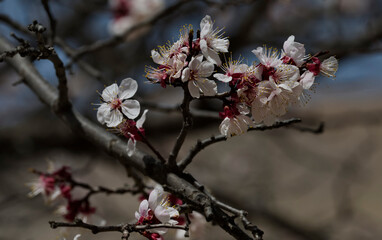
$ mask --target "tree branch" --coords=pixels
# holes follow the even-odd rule
[[[184,159],[178,164],[179,170],[183,171],[192,161],[195,156],[202,150],[206,147],[215,143],[228,140],[226,139],[228,138],[224,135],[220,135],[216,136],[213,136],[209,138],[202,141],[197,141],[197,143],[191,150],[187,157]],[[248,129],[248,131],[262,131],[288,126],[295,123],[301,122],[301,120],[299,119],[294,118],[286,120],[278,122],[277,122],[271,126],[267,126],[263,124],[259,124],[255,126],[252,128]]]
[[[176,167],[176,159],[180,150],[180,149],[183,144],[189,129],[192,125],[192,117],[190,113],[190,109],[189,106],[192,99],[192,97],[189,92],[188,87],[185,83],[183,86],[184,96],[183,101],[180,107],[182,113],[183,119],[183,123],[182,128],[176,140],[176,142],[171,153],[170,154],[168,161],[169,166],[172,167]]]
[[[84,117],[76,111],[70,108],[60,112],[55,112],[56,115],[77,134],[83,137],[102,149],[111,156],[119,160],[124,167],[132,167],[161,184],[167,190],[186,202],[191,207],[195,210],[204,214],[208,220],[212,220],[228,233],[236,239],[243,240],[249,240],[253,239],[234,222],[229,219],[231,218],[218,207],[211,208],[211,199],[204,193],[199,190],[191,183],[179,176],[171,172],[158,160],[138,150],[131,158],[127,154],[127,143]],[[45,104],[52,108],[59,97],[57,90],[47,82],[42,77],[28,60],[15,55],[12,59],[5,60],[25,79],[26,83]],[[2,37],[0,37],[0,51],[9,51],[13,47]]]
[[[68,94],[67,81],[65,69],[64,65],[52,46],[46,46],[42,33],[47,29],[36,21],[35,21],[30,26],[29,24],[28,29],[36,34],[38,41],[38,47],[42,54],[38,57],[47,59],[53,63],[58,81],[58,89],[59,93],[58,98],[53,109],[55,111],[62,111],[67,108],[71,108],[71,104],[69,101]]]
[[[56,28],[57,22],[53,15],[49,6],[49,0],[41,0],[43,6],[48,16],[50,25],[51,32],[50,36],[50,40],[49,44],[52,45],[54,41],[56,33]]]
[[[187,226],[176,225],[164,224],[139,225],[133,224],[123,224],[111,226],[99,226],[86,223],[79,219],[75,219],[73,223],[63,222],[49,221],[51,228],[68,227],[82,228],[91,230],[93,234],[95,234],[103,232],[123,232],[126,230],[131,233],[132,232],[140,232],[151,229],[160,228],[175,229],[188,230]]]

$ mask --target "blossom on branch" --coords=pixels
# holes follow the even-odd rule
[[[228,52],[229,43],[228,39],[222,36],[221,29],[213,29],[213,23],[210,16],[206,15],[201,21],[200,26],[200,41],[199,43],[202,53],[206,58],[210,62],[219,66],[221,65],[221,61],[218,52]]]
[[[335,73],[337,72],[338,68],[338,61],[335,57],[331,56],[331,57],[327,59],[322,62],[316,57],[312,57],[311,62],[306,64],[307,69],[311,72],[316,76],[320,73],[321,73],[325,76],[332,78],[335,78]]]
[[[219,127],[221,134],[226,135],[224,136],[229,137],[243,134],[243,133],[247,132],[248,128],[253,126],[253,122],[249,117],[242,114],[240,114],[239,110],[234,106],[225,106],[224,108],[224,112],[220,113],[219,114],[222,119],[223,117],[223,120]]]
[[[61,196],[65,198],[67,195],[67,189],[69,186],[65,184],[65,181],[71,179],[70,168],[66,166],[62,166],[56,169],[52,162],[48,162],[48,169],[46,173],[42,172],[38,173],[39,177],[32,182],[26,184],[31,188],[31,192],[27,194],[30,197],[34,197],[41,194],[43,196],[46,203],[49,204]]]
[[[121,123],[123,119],[123,115],[130,119],[134,119],[139,115],[140,109],[140,105],[138,101],[129,99],[136,93],[138,87],[137,82],[131,78],[127,78],[121,81],[120,87],[115,83],[105,88],[101,94],[102,100],[104,103],[99,106],[97,113],[97,119],[101,124],[105,124],[109,127],[115,127]]]
[[[146,115],[148,111],[149,110],[144,110],[143,114],[139,120],[135,122],[134,120],[126,119],[123,120],[121,124],[119,124],[117,128],[122,135],[128,139],[128,143],[127,147],[128,156],[132,156],[134,153],[136,149],[136,141],[141,141],[145,133],[145,130],[143,129],[143,125],[146,119]]]
[[[309,56],[306,56],[304,44],[299,43],[294,41],[296,39],[295,38],[292,34],[284,43],[283,47],[282,58],[283,62],[289,64],[295,65],[299,67],[301,67],[308,57]]]
[[[170,206],[170,203],[168,199],[168,195],[164,192],[162,186],[156,186],[154,190],[150,194],[148,200],[143,200],[140,204],[138,212],[135,212],[135,216],[137,220],[137,225],[156,224],[162,223],[166,223],[174,225],[179,224],[175,219],[179,217],[179,212],[175,208]],[[153,229],[143,235],[150,239],[153,239],[153,237],[158,237],[156,239],[160,239],[157,234],[161,235],[167,232],[167,228],[159,228],[157,229]]]
[[[182,77],[182,82],[188,82],[188,88],[190,93],[192,97],[196,98],[200,98],[200,91],[206,96],[212,96],[216,95],[217,91],[217,85],[213,80],[209,80],[208,77],[211,76],[214,70],[214,65],[207,61],[203,61],[203,55],[197,55],[199,56],[193,57],[188,67],[183,70]]]

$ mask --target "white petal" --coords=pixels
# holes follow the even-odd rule
[[[210,34],[211,30],[212,32],[213,23],[210,16],[208,15],[206,15],[201,21],[200,26],[201,34],[200,32],[200,37],[203,38]]]
[[[179,217],[179,213],[178,210],[174,209],[176,208],[171,207],[167,207],[166,209],[168,213],[169,213],[171,218],[175,218]]]
[[[237,116],[237,117],[241,122],[245,124],[245,125],[247,129],[249,125],[251,128],[254,124],[252,120],[247,116],[243,115],[241,115]]]
[[[250,111],[246,103],[240,103],[236,104],[236,106],[240,114],[246,115],[250,113]]]
[[[149,205],[147,200],[146,199],[144,200],[140,203],[139,210],[139,215],[142,216],[146,217],[148,215]]]
[[[165,64],[164,63],[164,59],[163,58],[157,51],[153,50],[152,49],[151,54],[152,58],[155,63],[161,65]]]
[[[79,234],[75,235],[75,236],[73,240],[78,240],[81,235],[82,234]]]
[[[115,109],[116,110],[112,110],[110,114],[110,120],[109,118],[106,122],[108,127],[115,127],[121,123],[123,119],[123,115],[122,114],[119,110]]]
[[[201,39],[199,43],[200,47],[201,50],[204,56],[206,56],[208,48],[208,46],[206,40],[202,39]]]
[[[194,71],[199,69],[199,65],[201,64],[203,57],[203,55],[199,55],[197,56],[192,58],[192,61],[191,59],[189,67],[191,70],[195,70]]]
[[[335,57],[331,56],[330,58],[326,59],[321,63],[320,70],[325,76],[333,78],[335,77],[335,73],[337,72],[338,68],[338,61]]]
[[[135,214],[135,218],[138,220],[139,220],[141,216],[136,210]]]
[[[136,147],[136,141],[134,141],[130,138],[128,141],[127,148],[127,152],[129,157],[130,157],[135,153]]]
[[[138,88],[138,84],[137,84],[136,80],[135,80],[131,78],[127,78],[122,80],[120,85],[119,88],[119,96],[120,100],[124,100],[132,97],[136,92]]]
[[[154,212],[155,215],[157,219],[163,223],[166,223],[171,219],[169,211],[164,207],[160,205],[158,206],[157,206]]]
[[[213,96],[217,94],[217,87],[216,83],[212,80],[204,79],[206,80],[198,81],[197,80],[197,84],[199,88],[203,94],[203,95],[208,96]]]
[[[226,117],[221,123],[219,127],[219,130],[221,134],[227,136],[225,137],[230,137],[230,135],[227,135],[229,127],[230,122],[230,118]]]
[[[160,201],[159,197],[159,193],[158,189],[155,189],[150,193],[148,201],[149,205],[149,208],[153,210],[155,210],[157,207]]]
[[[208,47],[206,52],[204,52],[202,51],[204,56],[205,56],[208,61],[219,66],[221,65],[221,61],[219,56],[218,53],[213,50],[209,48]]]
[[[263,58],[263,49],[262,47],[258,47],[257,49],[252,50],[252,53],[254,53],[256,57],[260,60]]]
[[[198,87],[196,81],[192,80],[188,82],[188,88],[191,96],[195,98],[199,98],[200,96],[199,88]]]
[[[283,47],[285,52],[287,52],[287,48],[288,50],[289,48],[293,43],[295,39],[296,38],[292,35],[290,36],[289,36],[287,40],[284,42]]]
[[[258,123],[262,122],[265,118],[267,114],[269,114],[267,106],[263,103],[264,102],[257,98],[252,102],[251,110],[252,116],[254,119],[256,123]]]
[[[248,69],[248,65],[246,64],[238,64],[240,65],[236,65],[234,69],[233,73],[243,73],[247,71]]]
[[[184,69],[182,73],[182,82],[185,82],[189,80],[190,78],[190,70],[188,67]]]
[[[146,115],[148,111],[147,109],[145,110],[144,111],[140,119],[136,122],[136,126],[137,128],[141,128],[143,125],[146,119]]]
[[[136,100],[125,100],[121,105],[122,111],[126,117],[130,118],[128,119],[133,119],[137,117],[139,115],[140,111],[140,105],[138,101]]]
[[[116,98],[117,98],[118,92],[119,92],[118,87],[116,83],[113,84],[107,87],[103,90],[102,95],[101,95],[103,100],[107,102],[110,102]]]
[[[179,222],[175,220],[171,219],[167,222],[172,225],[177,225]]]
[[[229,82],[233,79],[232,78],[231,76],[224,75],[226,74],[217,73],[213,75],[217,80],[224,82]]]
[[[215,51],[220,52],[228,52],[229,42],[229,40],[227,39],[222,39],[216,38],[212,40],[211,46]]]
[[[308,89],[313,85],[315,78],[315,77],[313,73],[309,71],[305,71],[301,76],[300,83],[304,89]]]
[[[205,61],[203,63],[202,61],[200,65],[199,66],[198,72],[198,76],[205,77],[210,77],[214,70],[214,64],[210,63],[212,62]]]
[[[97,111],[97,120],[102,124],[106,124],[104,123],[110,119],[111,110],[112,110],[108,103],[104,103],[102,104],[101,104]]]

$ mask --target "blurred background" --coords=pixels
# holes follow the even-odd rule
[[[300,125],[315,128],[322,122],[326,123],[324,133],[318,135],[293,129],[281,129],[264,132],[252,132],[209,147],[198,155],[187,170],[224,202],[249,212],[249,219],[265,232],[265,240],[310,239],[316,240],[341,239],[382,239],[382,96],[382,1],[374,0],[235,0],[212,0],[186,1],[151,25],[134,32],[120,45],[90,53],[71,64],[69,49],[75,49],[99,40],[110,38],[120,30],[128,28],[177,3],[176,0],[155,1],[156,5],[143,7],[138,15],[120,26],[114,26],[120,13],[113,11],[115,1],[97,0],[80,1],[70,0],[50,0],[49,4],[57,23],[56,35],[67,44],[56,42],[55,49],[68,67],[70,99],[81,113],[96,121],[96,112],[92,103],[99,103],[97,91],[102,91],[104,86],[131,76],[139,82],[138,98],[151,102],[174,105],[181,102],[181,90],[147,83],[144,70],[146,65],[155,65],[149,56],[152,48],[177,40],[180,28],[191,23],[198,30],[200,20],[208,13],[215,21],[215,26],[223,28],[230,41],[230,50],[234,59],[241,57],[249,64],[256,60],[251,50],[263,45],[281,49],[284,41],[291,35],[295,35],[297,42],[304,43],[308,52],[313,54],[321,50],[328,50],[340,60],[336,80],[319,77],[307,101],[291,109],[286,117],[300,117],[303,121]],[[59,231],[50,229],[47,221],[62,219],[53,213],[56,207],[44,205],[42,198],[29,199],[26,184],[36,177],[27,171],[30,167],[45,171],[48,160],[71,166],[75,179],[114,188],[131,182],[118,162],[75,135],[23,84],[16,84],[21,78],[5,63],[0,63],[0,239],[59,239]],[[4,19],[8,17],[25,27],[35,19],[49,27],[49,21],[40,0],[0,0],[0,34],[17,44],[8,34],[12,32],[34,43],[31,37],[9,26]],[[150,110],[145,126],[147,135],[158,149],[167,156],[181,127],[181,114]],[[138,196],[95,196],[92,202],[97,208],[97,214],[111,224],[132,221],[139,205]],[[181,151],[182,156],[199,140],[218,134],[219,118],[196,118],[193,129]],[[33,62],[44,77],[53,84],[57,84],[53,67],[50,62],[42,60]],[[208,224],[203,239],[231,239],[224,231]],[[221,110],[220,102],[202,101],[192,107],[217,112]],[[94,236],[78,229],[83,235],[82,239],[120,239],[120,234],[107,233]],[[164,239],[174,239],[170,231]],[[135,234],[131,239],[144,239]],[[136,14],[130,9],[128,15]]]

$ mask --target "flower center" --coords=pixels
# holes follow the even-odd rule
[[[110,102],[110,105],[112,109],[116,109],[120,108],[120,107],[122,103],[120,99],[118,98],[114,99],[114,100]]]

